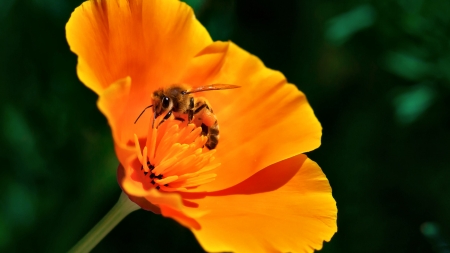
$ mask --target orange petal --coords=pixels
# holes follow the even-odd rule
[[[197,193],[183,194],[184,198],[195,203],[190,210],[201,209],[210,212],[196,220],[202,228],[199,229],[191,229],[205,250],[211,252],[311,252],[322,248],[323,241],[329,241],[337,230],[336,222],[337,214],[336,203],[332,196],[329,183],[319,166],[304,155],[299,155],[273,165],[259,172],[245,181],[227,190],[207,194]],[[189,215],[189,211],[184,212]]]
[[[129,94],[131,85],[131,80],[128,76],[115,82],[108,87],[102,90],[97,101],[97,105],[100,111],[105,115],[108,120],[109,125],[111,126],[114,139],[119,143],[121,143],[122,138],[120,135],[122,129],[119,127],[121,126],[120,121],[123,115],[126,111],[125,105],[128,99]]]
[[[150,92],[162,85],[173,84],[186,62],[212,41],[205,28],[196,20],[192,9],[183,2],[170,0],[137,0],[133,1],[123,0],[92,0],[85,2],[74,11],[66,27],[67,37],[71,50],[79,56],[78,67],[78,74],[83,83],[98,93],[115,81],[128,76],[132,78],[134,85],[140,86],[143,92]],[[171,80],[170,84],[165,82]]]
[[[202,51],[191,63],[189,73],[185,74],[186,81],[202,85],[214,83],[226,83],[243,86],[238,89],[205,92],[199,95],[206,97],[213,108],[218,120],[220,128],[220,138],[217,150],[216,157],[222,165],[216,170],[218,175],[214,182],[195,189],[195,191],[213,191],[227,188],[244,180],[260,170],[274,163],[317,148],[320,144],[321,132],[322,128],[305,97],[294,85],[288,84],[282,73],[266,68],[258,58],[241,49],[231,42],[217,42]]]
[[[115,141],[115,149],[119,160],[122,164],[126,164],[130,159],[130,157],[136,154],[134,147],[134,143],[128,143],[128,136],[124,136],[123,126],[125,126],[120,122],[123,116],[127,111],[125,107],[127,99],[128,101],[131,84],[131,79],[128,77],[117,81],[105,89],[99,94],[99,98],[97,102],[97,105],[100,110],[106,117],[111,128],[113,137]],[[133,127],[137,133],[140,130],[136,127]]]

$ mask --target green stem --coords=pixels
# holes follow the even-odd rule
[[[122,192],[117,203],[113,207],[83,238],[68,252],[70,253],[89,252],[124,218],[129,214],[134,211],[139,209],[140,207],[129,199],[127,195]]]

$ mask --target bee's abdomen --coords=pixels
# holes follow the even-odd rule
[[[212,108],[208,104],[205,98],[200,97],[195,99],[196,101],[193,110],[194,117],[194,121],[197,126],[201,126],[202,130],[202,135],[207,136],[208,139],[205,145],[209,150],[215,149],[218,143],[219,139],[219,127],[216,115],[213,112]]]
[[[216,120],[214,124],[211,127],[207,128],[207,135],[208,139],[205,145],[208,149],[212,150],[212,149],[216,148],[217,145],[219,140],[219,127]],[[203,130],[203,126],[202,124],[202,128]]]

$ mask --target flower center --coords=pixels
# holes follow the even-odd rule
[[[211,172],[221,164],[214,161],[214,156],[215,150],[210,150],[205,147],[208,138],[202,135],[202,127],[197,127],[193,124],[187,124],[177,120],[171,119],[163,121],[164,115],[160,115],[155,121],[155,127],[150,129],[146,146],[141,150],[137,135],[134,135],[136,152],[144,175],[144,180],[149,180],[143,184],[149,183],[158,190],[167,191],[185,191],[191,188],[214,181],[217,175]]]

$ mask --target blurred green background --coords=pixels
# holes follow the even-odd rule
[[[323,252],[449,252],[450,216],[450,1],[444,0],[301,1],[297,0],[189,0],[200,20],[217,40],[231,40],[262,59],[268,67],[281,71],[306,94],[324,128],[322,146],[308,155],[323,168],[330,181],[338,207],[338,232],[330,243],[325,243]],[[115,176],[117,163],[107,122],[96,107],[96,95],[81,84],[75,73],[76,56],[70,52],[65,37],[64,26],[74,8],[81,4],[81,0],[0,0],[0,149],[0,244],[0,252],[66,252],[115,204],[120,192]],[[140,210],[127,217],[95,248],[94,252],[197,252],[202,251],[192,234],[174,221]]]

